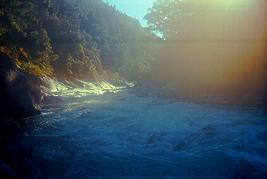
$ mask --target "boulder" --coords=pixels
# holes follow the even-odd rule
[[[18,68],[13,60],[4,54],[0,54],[0,116],[9,117],[16,119],[19,119],[35,115],[40,114],[41,94],[40,84],[40,80],[32,75],[22,71]]]

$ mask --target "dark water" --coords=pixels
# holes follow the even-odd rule
[[[259,109],[238,109],[172,101],[151,97],[139,97],[134,94],[125,91],[115,94],[110,93],[99,96],[91,96],[80,98],[66,98],[62,104],[46,107],[43,114],[35,118],[33,124],[30,124],[30,135],[20,140],[19,145],[31,152],[21,172],[21,177],[44,178],[167,178],[261,178],[267,177],[267,116]]]

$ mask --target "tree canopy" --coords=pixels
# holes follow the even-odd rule
[[[56,76],[64,78],[68,77],[91,78],[102,75],[108,71],[118,72],[130,79],[135,80],[140,77],[142,72],[146,71],[148,67],[148,61],[152,58],[149,52],[150,47],[147,43],[155,38],[151,32],[142,28],[138,21],[118,11],[113,7],[106,4],[100,0],[31,0],[27,1],[21,0],[2,0],[0,4],[0,37],[1,51],[7,54],[17,61],[21,67],[38,75],[43,76]]]

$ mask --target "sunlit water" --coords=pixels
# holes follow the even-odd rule
[[[28,164],[24,166],[26,173],[32,177],[79,178],[188,178],[221,178],[264,177],[267,173],[267,116],[259,109],[242,109],[218,106],[212,106],[200,104],[177,102],[151,96],[139,96],[132,92],[126,90],[118,93],[108,93],[98,96],[90,96],[79,98],[69,97],[59,104],[45,107],[42,115],[34,118],[30,135],[20,140],[20,144],[31,151]]]

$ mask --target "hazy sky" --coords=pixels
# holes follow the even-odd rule
[[[128,14],[128,15],[136,18],[139,19],[140,23],[145,26],[146,24],[145,20],[143,20],[143,18],[147,12],[148,8],[152,7],[153,3],[156,0],[104,0],[107,2],[112,5],[115,5],[117,8],[119,10]]]

